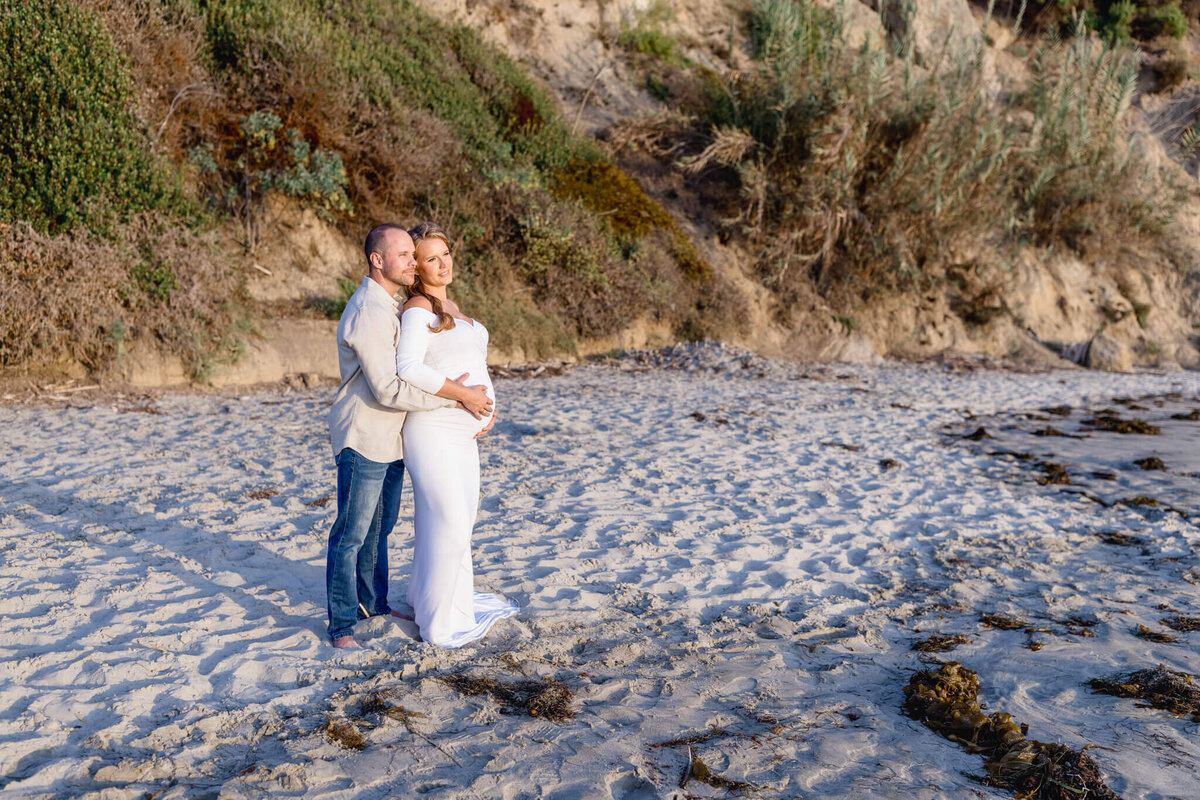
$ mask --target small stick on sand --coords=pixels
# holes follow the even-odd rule
[[[679,783],[679,788],[684,789],[692,774],[693,756],[692,748],[688,745],[687,752],[687,763],[683,774]]]

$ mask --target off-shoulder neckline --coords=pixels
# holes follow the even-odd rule
[[[471,325],[472,328],[477,328],[479,325],[478,321],[472,318],[460,317],[451,315],[454,320],[466,322]],[[414,306],[411,308],[403,310],[404,315],[411,311],[417,310],[429,315],[430,316],[436,316],[433,312],[428,309],[425,309],[419,306]]]

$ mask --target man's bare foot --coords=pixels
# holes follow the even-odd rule
[[[333,640],[332,646],[337,649],[361,649],[361,647],[352,636],[346,635],[348,636],[339,637]]]
[[[414,617],[408,614],[397,611],[393,609],[388,612],[390,616],[401,620],[410,621],[415,621]]]

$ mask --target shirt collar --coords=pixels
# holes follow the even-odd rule
[[[364,285],[367,290],[367,297],[376,302],[386,302],[393,312],[398,312],[400,304],[398,300],[387,293],[388,292],[368,275],[364,277]]]

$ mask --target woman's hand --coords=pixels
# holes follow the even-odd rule
[[[493,406],[493,401],[487,394],[486,387],[482,385],[467,386],[462,382],[468,377],[469,373],[464,373],[452,381],[448,379],[439,395],[448,397],[457,401],[460,407],[473,415],[478,420],[491,413]]]
[[[476,434],[474,438],[478,439],[490,431],[495,425],[497,417],[497,412],[493,411],[491,418],[488,423],[480,432]]]

